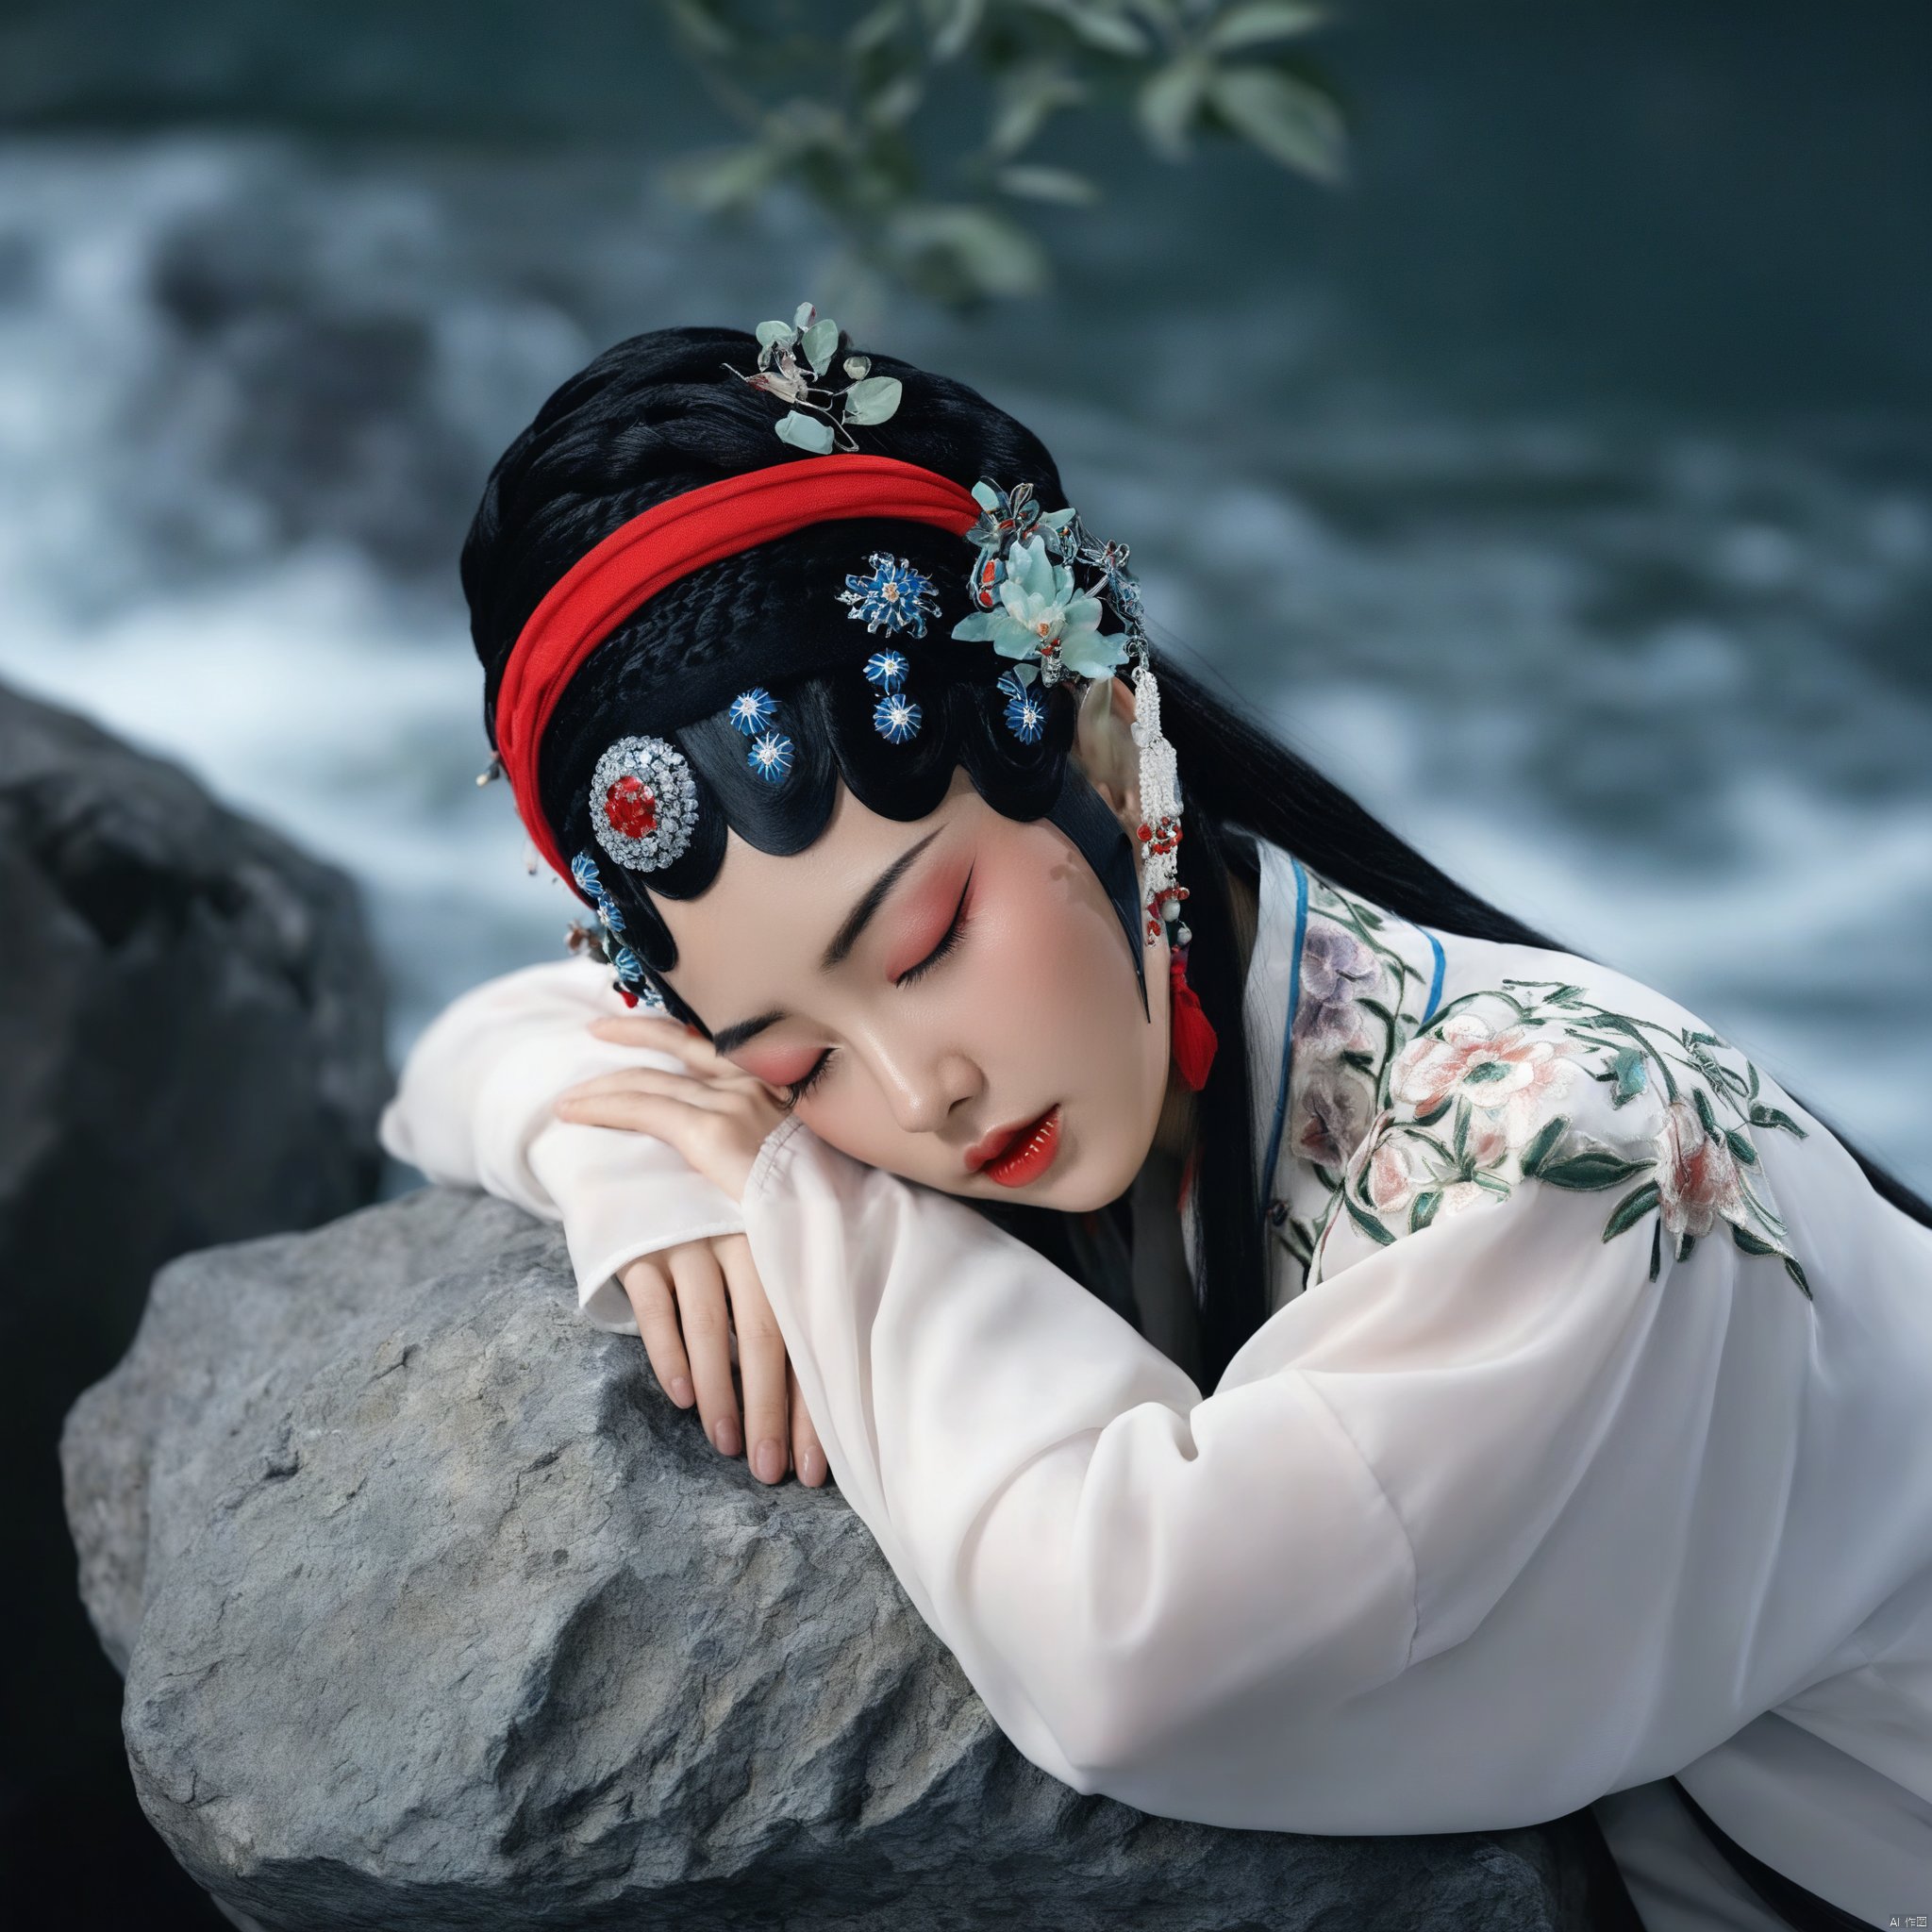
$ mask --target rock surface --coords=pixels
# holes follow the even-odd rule
[[[34,1667],[12,1674],[0,1709],[0,1865],[19,1881],[56,1883],[75,1924],[92,1910],[90,1872],[123,1871],[159,1924],[169,1883],[190,1892],[142,1823],[128,1787],[119,1726],[119,1690],[73,1592],[74,1555],[63,1518],[56,1445],[65,1410],[127,1348],[156,1268],[175,1255],[242,1236],[328,1221],[373,1197],[379,1171],[374,1121],[388,1090],[379,973],[353,888],[342,874],[220,806],[178,768],[133,750],[78,718],[0,687],[0,1341],[12,1372],[0,1410],[0,1460],[9,1487],[8,1556],[17,1585],[0,1593],[0,1649]]]
[[[74,1408],[62,1444],[87,1604],[111,1653],[127,1659],[126,1739],[143,1805],[180,1859],[233,1912],[271,1928],[610,1926],[884,1928],[1438,1928],[1481,1932],[1601,1924],[1582,1820],[1491,1836],[1343,1840],[1215,1830],[1150,1817],[1057,1784],[1009,1748],[834,1488],[762,1487],[658,1392],[637,1342],[584,1324],[558,1233],[485,1196],[429,1189],[305,1235],[258,1241],[180,1259],[162,1273],[127,1360]]]

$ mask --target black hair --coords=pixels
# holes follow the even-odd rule
[[[966,549],[957,536],[902,520],[869,518],[816,524],[705,565],[670,584],[608,634],[571,680],[544,734],[539,804],[563,852],[591,851],[590,774],[604,747],[627,733],[664,736],[686,756],[701,800],[691,846],[674,862],[639,879],[614,864],[601,870],[649,967],[668,973],[676,952],[648,896],[694,897],[715,877],[728,827],[774,855],[806,850],[822,832],[841,783],[874,812],[908,822],[929,814],[961,767],[991,807],[1015,819],[1055,818],[1108,888],[1139,972],[1141,953],[1130,847],[1070,759],[1076,703],[1067,684],[1044,693],[1045,728],[1030,746],[1007,727],[992,650],[948,637],[964,602]],[[1186,805],[1179,870],[1194,936],[1188,974],[1222,1043],[1196,1108],[1194,1197],[1201,1238],[1198,1294],[1205,1387],[1267,1316],[1267,1258],[1229,871],[1254,875],[1253,838],[1281,845],[1321,876],[1424,927],[1576,954],[1456,883],[1346,792],[1166,654],[1159,655],[1164,729],[1176,753]],[[462,550],[460,572],[485,681],[485,720],[493,742],[495,695],[513,642],[538,603],[573,563],[612,530],[656,505],[716,479],[812,457],[774,435],[786,405],[741,378],[757,367],[758,342],[742,329],[676,326],[618,342],[554,393],[492,469]],[[888,421],[852,432],[860,449],[919,464],[960,482],[1029,483],[1042,509],[1067,506],[1055,463],[1036,435],[965,384],[882,354],[870,354],[870,374],[899,378],[902,402]],[[828,591],[873,548],[905,556],[936,585],[941,608],[925,644],[827,621]],[[879,644],[905,650],[923,724],[912,741],[891,744],[874,729],[861,664]],[[735,691],[758,683],[772,693],[795,762],[777,785],[754,774],[724,708]],[[1846,1141],[1874,1189],[1917,1220],[1932,1225],[1932,1207]],[[1049,1216],[1011,1217],[1005,1223],[1067,1266]],[[697,1018],[664,986],[673,1011]],[[853,351],[842,336],[831,368]]]

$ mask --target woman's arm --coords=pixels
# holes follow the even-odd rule
[[[558,1120],[552,1105],[565,1087],[625,1067],[675,1070],[679,1063],[663,1053],[594,1037],[591,1022],[625,1013],[602,967],[585,958],[536,965],[489,981],[453,1001],[415,1042],[378,1130],[384,1149],[438,1182],[480,1188],[563,1226],[585,1313],[598,1327],[636,1334],[636,1318],[619,1278],[627,1263],[668,1248],[743,1230],[740,1207],[661,1141]]]

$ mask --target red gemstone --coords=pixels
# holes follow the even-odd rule
[[[652,788],[635,774],[625,774],[608,789],[605,803],[607,820],[617,832],[627,838],[641,840],[655,832],[658,823],[658,799]]]

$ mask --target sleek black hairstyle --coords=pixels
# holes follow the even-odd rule
[[[572,679],[544,734],[539,804],[562,851],[596,850],[590,827],[591,767],[614,738],[642,732],[670,739],[691,763],[701,803],[691,844],[675,862],[646,875],[650,893],[694,897],[716,876],[727,825],[758,849],[779,855],[805,851],[822,833],[841,783],[878,814],[909,822],[933,811],[959,767],[991,807],[1015,819],[1054,818],[1089,859],[1119,911],[1138,973],[1141,955],[1130,849],[1116,822],[1070,760],[1076,700],[1064,684],[1048,693],[1046,728],[1030,747],[1006,728],[991,647],[951,640],[971,553],[958,536],[904,520],[873,518],[817,524],[706,565],[669,585],[608,635]],[[1194,938],[1188,975],[1222,1041],[1196,1112],[1201,1341],[1207,1388],[1267,1315],[1265,1208],[1253,1132],[1230,869],[1254,876],[1254,837],[1283,846],[1321,875],[1420,924],[1483,939],[1571,951],[1458,885],[1310,765],[1166,657],[1159,658],[1165,733],[1176,750],[1187,812],[1179,862]],[[555,392],[494,466],[461,552],[460,574],[486,682],[485,719],[493,742],[495,697],[512,644],[537,604],[572,564],[611,531],[655,505],[718,478],[813,457],[779,441],[773,427],[786,406],[730,373],[755,369],[758,344],[742,329],[662,328],[618,342]],[[870,351],[871,374],[899,378],[903,400],[888,422],[853,431],[860,449],[917,463],[960,482],[1030,483],[1043,509],[1067,505],[1053,458],[1035,434],[963,383]],[[936,585],[941,606],[924,639],[872,637],[829,598],[873,548],[906,557]],[[861,664],[881,643],[904,651],[924,722],[916,739],[891,744],[874,728]],[[795,752],[792,771],[776,785],[753,773],[724,707],[752,683],[770,690]],[[648,967],[668,972],[676,953],[640,880],[613,864],[601,869]],[[1932,1207],[1846,1142],[1876,1191],[1929,1225]],[[1069,1266],[1052,1214],[1015,1218],[994,1216]],[[701,1021],[665,987],[673,1009]],[[834,371],[853,346],[841,336]]]

